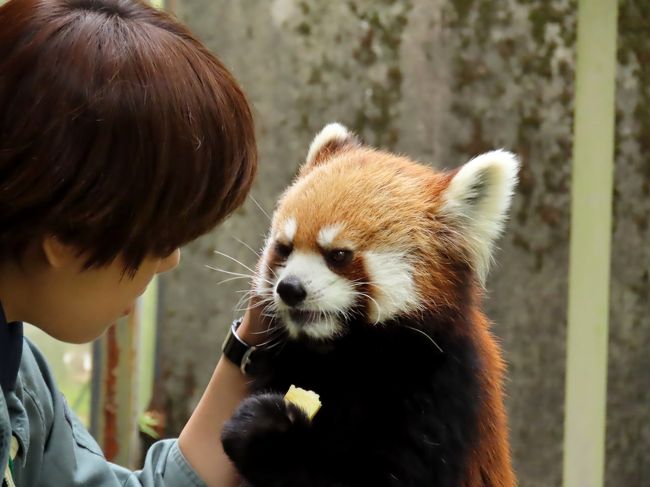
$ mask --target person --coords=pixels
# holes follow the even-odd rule
[[[65,403],[39,350],[22,336],[22,322],[29,322],[60,340],[72,343],[88,342],[100,336],[117,318],[128,313],[153,277],[179,265],[179,247],[209,231],[244,202],[256,172],[257,160],[252,114],[244,93],[228,70],[177,19],[138,0],[9,0],[0,7],[0,464],[6,485],[29,486],[237,486],[237,475],[221,448],[219,432],[247,392],[245,375],[233,362],[220,360],[202,398],[178,439],[157,441],[148,451],[142,470],[133,472],[108,462],[91,437]],[[236,334],[253,344],[260,329],[260,318],[248,312]]]

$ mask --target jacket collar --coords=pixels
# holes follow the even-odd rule
[[[7,323],[2,306],[0,302],[0,386],[5,393],[15,388],[16,381],[21,359],[23,342],[23,324],[20,322]]]
[[[10,442],[12,433],[11,425],[6,403],[5,401],[4,392],[0,389],[0,475],[4,475],[9,455]]]

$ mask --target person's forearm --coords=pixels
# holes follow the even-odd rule
[[[211,487],[236,487],[240,484],[236,471],[223,450],[220,438],[223,425],[230,418],[241,401],[248,393],[247,383],[249,379],[242,373],[238,367],[222,357],[217,366],[205,391],[197,407],[179,437],[179,447],[186,459],[202,479]],[[240,328],[242,337],[250,343],[254,341],[255,334],[247,332],[250,325],[246,317]]]
[[[223,424],[230,418],[240,402],[247,394],[246,378],[236,366],[223,357],[219,362],[205,391],[197,407],[179,437],[179,447],[186,459],[202,479],[211,487],[236,487],[239,483],[238,478],[234,468],[222,448],[220,437]]]

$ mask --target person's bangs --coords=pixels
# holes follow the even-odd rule
[[[156,52],[147,53],[150,64],[143,59],[136,60],[137,67],[158,68],[165,72],[190,73],[194,76],[180,76],[162,80],[156,71],[145,73],[150,81],[146,99],[136,100],[142,103],[137,129],[146,143],[138,143],[142,148],[141,157],[134,157],[133,164],[138,166],[136,173],[151,174],[152,180],[140,179],[132,190],[143,195],[142,212],[134,219],[125,252],[128,264],[133,267],[145,252],[162,256],[206,233],[242,204],[251,186],[256,167],[256,152],[251,116],[243,93],[238,89],[224,90],[224,86],[237,87],[233,78],[210,56],[204,57],[194,49],[172,49],[164,39],[157,39],[156,48],[172,54],[156,60]],[[159,141],[147,146],[146,141]]]

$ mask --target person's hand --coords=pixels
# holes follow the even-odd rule
[[[264,311],[266,306],[260,302],[260,298],[254,293],[243,317],[242,323],[237,333],[240,338],[250,345],[257,345],[268,340],[268,335],[267,331],[273,327],[272,320]]]

